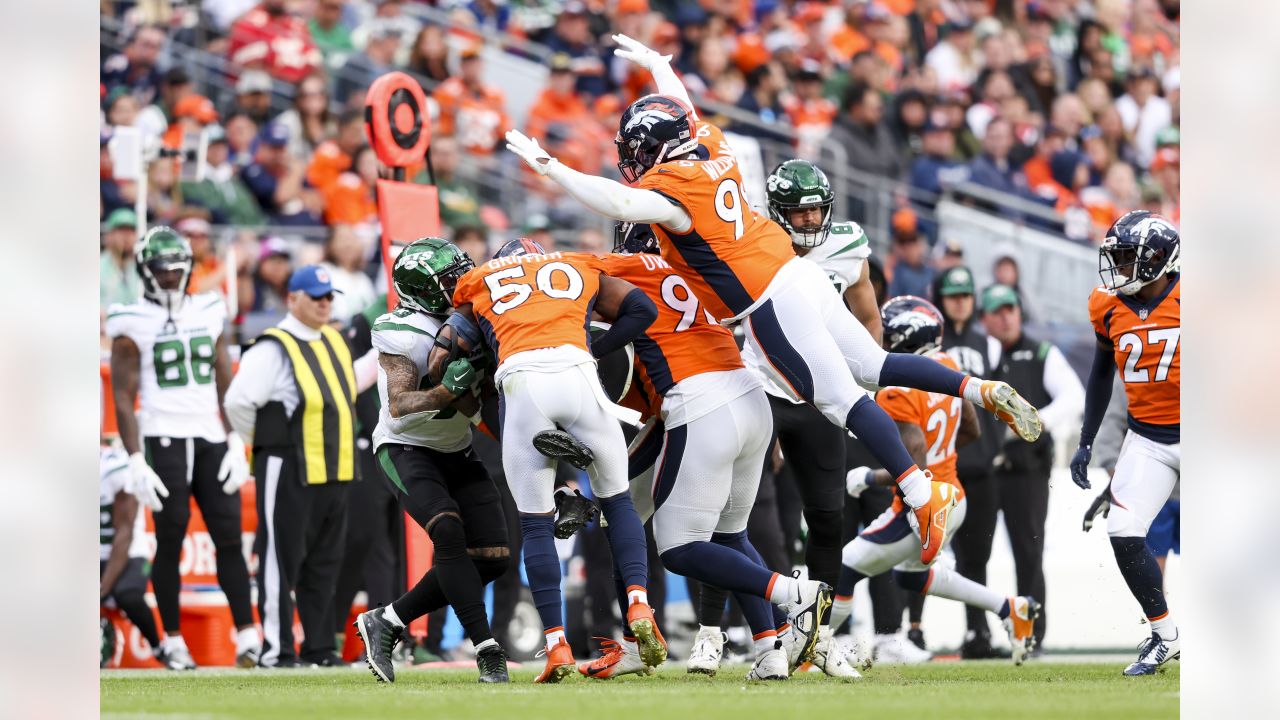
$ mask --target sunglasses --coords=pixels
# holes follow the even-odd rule
[[[316,302],[327,301],[332,302],[335,298],[334,292],[330,292],[325,294],[317,296],[308,295],[309,298]]]

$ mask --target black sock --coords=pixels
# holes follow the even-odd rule
[[[1158,618],[1166,614],[1168,610],[1163,590],[1163,580],[1161,571],[1153,555],[1142,537],[1112,537],[1111,542],[1120,571],[1133,595],[1148,618]]]

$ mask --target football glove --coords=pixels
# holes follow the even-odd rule
[[[465,393],[477,379],[476,371],[469,360],[465,358],[460,358],[449,364],[440,383],[451,393],[456,396]]]
[[[552,164],[558,162],[541,148],[537,140],[528,137],[519,131],[514,129],[507,131],[505,137],[507,142],[506,148],[521,158],[536,172],[540,175],[546,175]]]
[[[611,37],[620,46],[613,51],[615,56],[629,61],[647,70],[651,70],[657,65],[670,62],[672,55],[662,55],[634,39],[624,34],[616,34]]]
[[[1086,490],[1091,488],[1091,483],[1088,478],[1088,469],[1091,459],[1091,445],[1086,445],[1082,444],[1077,449],[1070,463],[1070,469],[1072,480],[1081,488]]]
[[[864,466],[862,467],[857,467],[849,471],[846,476],[846,489],[849,496],[858,498],[863,491],[869,487],[869,480],[872,469]]]
[[[1109,486],[1108,488],[1098,495],[1091,504],[1084,514],[1082,528],[1084,532],[1089,532],[1100,514],[1104,519],[1108,517],[1111,504]]]
[[[138,501],[155,512],[161,511],[163,506],[160,498],[167,498],[169,493],[162,480],[148,464],[143,454],[138,451],[129,456],[129,466],[130,478],[127,491],[136,497]]]
[[[236,493],[249,477],[250,471],[246,457],[244,442],[236,431],[228,432],[227,441],[227,450],[221,462],[217,476],[223,487],[223,492],[228,495]]]

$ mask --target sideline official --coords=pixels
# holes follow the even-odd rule
[[[252,445],[259,523],[255,541],[258,557],[259,610],[265,643],[259,664],[266,667],[292,667],[300,664],[341,665],[334,638],[334,596],[346,535],[348,483],[358,475],[355,448],[355,400],[357,388],[352,358],[343,336],[329,325],[335,292],[328,271],[312,264],[295,270],[288,284],[288,315],[276,326],[265,331],[244,355],[226,396],[225,407],[233,428]],[[300,656],[295,654],[292,626],[294,594],[304,634]]]
[[[1047,624],[1047,599],[1043,569],[1044,534],[1049,495],[1049,481],[1053,463],[1054,441],[1050,429],[1070,427],[1079,422],[1084,406],[1084,389],[1080,379],[1057,347],[1048,342],[1029,338],[1023,333],[1021,303],[1015,290],[1011,286],[996,284],[985,289],[982,296],[983,320],[989,335],[1000,343],[1000,355],[994,363],[993,378],[1010,383],[1039,411],[1045,430],[1035,443],[1025,443],[1003,432],[993,474],[1013,553],[1019,595],[1034,595],[1045,607],[1035,625],[1036,651],[1040,653]],[[995,518],[993,512],[987,527],[994,533]]]

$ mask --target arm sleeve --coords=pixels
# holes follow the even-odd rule
[[[1084,408],[1084,388],[1076,374],[1057,347],[1051,345],[1044,366],[1043,383],[1053,401],[1039,410],[1043,423],[1050,428],[1059,428],[1075,422]]]
[[[1083,422],[1079,444],[1092,446],[1107,408],[1112,392],[1112,382],[1115,372],[1115,361],[1111,349],[1098,345],[1095,351],[1095,356],[1086,388]]]
[[[553,162],[547,174],[573,197],[593,211],[616,220],[663,225],[679,233],[687,232],[693,223],[685,208],[673,203],[657,192],[630,187],[609,179],[580,173],[559,162]]]
[[[233,378],[224,398],[224,411],[233,429],[239,433],[246,442],[251,444],[254,432],[258,408],[270,401],[276,379],[285,360],[280,347],[275,342],[259,342],[245,352],[241,359],[238,371]]]
[[[637,287],[625,296],[619,306],[619,311],[610,328],[606,333],[590,345],[594,357],[601,358],[621,348],[644,332],[657,318],[657,309],[653,302]]]
[[[684,84],[678,77],[668,61],[657,64],[650,71],[659,94],[672,97],[680,101],[689,109],[691,117],[697,122],[698,117],[692,101]]]

